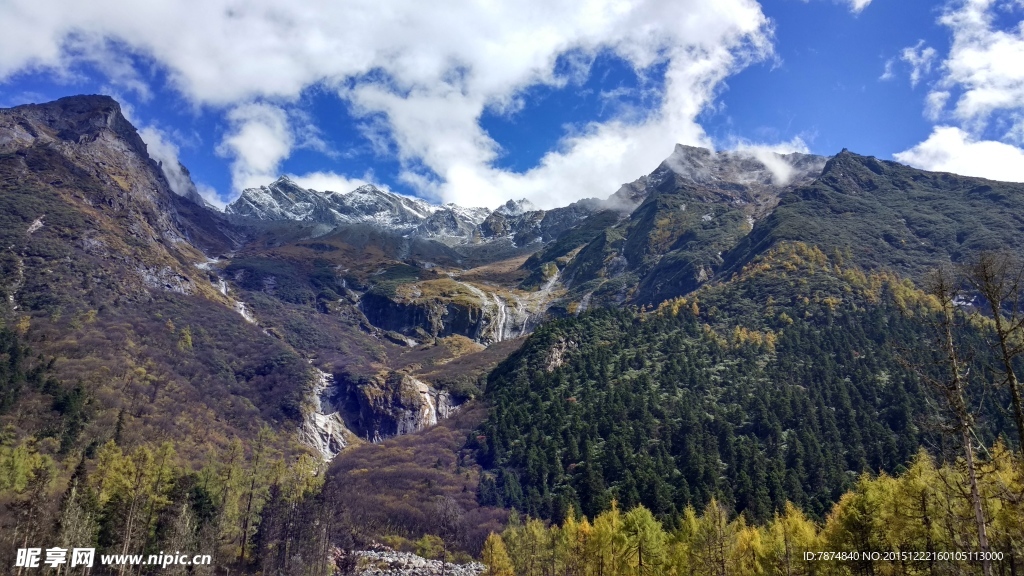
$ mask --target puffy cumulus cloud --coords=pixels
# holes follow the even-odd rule
[[[248,103],[234,108],[226,115],[231,128],[217,148],[218,154],[232,161],[232,181],[237,190],[263,185],[277,178],[281,164],[290,154],[294,145],[294,139],[286,112],[279,107],[263,103]]]
[[[951,29],[953,36],[951,49],[943,64],[944,76],[934,91],[940,93],[956,88],[960,92],[953,105],[952,116],[975,131],[982,130],[997,115],[1001,121],[1018,115],[1024,108],[1024,37],[1024,22],[1018,22],[1015,28],[1001,29],[997,26],[997,11],[1003,10],[1018,14],[1024,11],[1024,5],[1017,0],[961,0],[943,14],[939,22]],[[1019,129],[1015,124],[1010,130]]]
[[[72,42],[75,37],[100,38],[132,51],[137,59],[153,60],[166,70],[170,84],[197,105],[228,106],[230,130],[218,150],[233,161],[235,188],[265,182],[299,142],[286,114],[275,112],[313,84],[332,87],[366,120],[378,148],[396,154],[404,167],[401,178],[425,194],[447,201],[494,205],[510,197],[526,197],[545,207],[590,195],[603,195],[650,169],[671,152],[675,143],[706,144],[708,139],[694,119],[712,102],[725,77],[751,61],[770,54],[771,25],[755,0],[613,0],[493,2],[442,1],[427,6],[416,0],[334,2],[330,0],[283,3],[276,0],[159,0],[136,2],[130,0],[58,1],[10,0],[0,4],[0,16],[6,31],[0,39],[0,79],[26,68],[68,70],[90,45]],[[582,127],[567,136],[532,169],[519,174],[494,167],[501,148],[480,126],[480,117],[487,109],[513,115],[522,105],[526,88],[540,84],[561,87],[585,77],[596,53],[615,53],[641,75],[666,69],[663,92],[655,109]],[[868,0],[849,0],[855,12],[867,5]],[[119,75],[127,85],[132,75]]]
[[[934,83],[925,99],[924,116],[934,122],[956,123],[960,126],[938,125],[924,142],[894,156],[897,160],[922,168],[1009,181],[1024,181],[1024,151],[1017,146],[1024,143],[1024,66],[1024,21],[1011,28],[999,28],[998,11],[1021,15],[1024,5],[1020,0],[957,0],[946,8],[938,21],[952,32],[951,48],[941,65],[941,78]],[[928,71],[935,56],[920,44],[904,51],[904,59],[914,67],[911,77],[912,83],[919,79],[918,70]]]
[[[977,140],[961,128],[949,126],[937,126],[927,140],[908,150],[894,155],[899,162],[927,170],[949,172],[1004,181],[1024,182],[1024,150],[1003,142]]]

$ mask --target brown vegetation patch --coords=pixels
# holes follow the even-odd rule
[[[381,540],[391,535],[415,541],[428,534],[438,535],[442,532],[436,513],[439,501],[450,497],[457,505],[460,512],[460,534],[453,545],[472,554],[477,553],[489,532],[501,530],[508,513],[502,509],[477,504],[477,491],[481,470],[472,456],[472,451],[464,448],[466,436],[486,418],[486,408],[480,403],[474,402],[465,406],[453,417],[423,431],[390,439],[383,443],[356,446],[338,456],[328,472],[328,481],[340,495],[339,514],[344,513],[350,518],[354,529],[364,538]]]
[[[523,281],[529,275],[529,271],[521,268],[530,255],[525,255],[497,262],[468,270],[461,274],[459,278],[467,281],[497,283],[504,285],[516,285]]]

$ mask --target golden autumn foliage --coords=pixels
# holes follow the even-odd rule
[[[635,576],[650,574],[681,576],[772,575],[871,575],[980,574],[980,562],[946,557],[945,553],[978,551],[962,464],[937,465],[923,449],[901,475],[865,475],[837,502],[823,522],[815,522],[791,503],[764,525],[749,525],[743,516],[731,517],[727,509],[714,498],[700,515],[689,506],[673,528],[667,528],[642,505],[624,513],[614,505],[591,521],[571,514],[561,525],[545,526],[539,519],[514,517],[502,535],[489,537],[484,562],[500,562],[495,550],[507,548],[514,570],[491,568],[485,574],[596,576]],[[983,497],[990,519],[989,533],[993,552],[1003,558],[994,562],[994,574],[1009,574],[1024,562],[1024,471],[1020,459],[999,443],[979,465]],[[844,553],[843,559],[819,559],[819,552]]]
[[[483,574],[486,576],[514,576],[513,566],[503,541],[500,536],[492,532],[488,537],[485,542],[482,554],[484,562],[487,567]]]

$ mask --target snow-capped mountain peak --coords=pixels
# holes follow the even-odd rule
[[[503,205],[496,209],[495,212],[506,216],[520,216],[528,212],[534,212],[540,210],[527,199],[524,198],[517,201],[509,200]]]
[[[450,243],[462,243],[483,238],[511,237],[520,232],[523,226],[535,226],[545,213],[526,200],[510,201],[494,211],[479,207],[463,207],[455,204],[435,205],[421,199],[402,195],[367,184],[348,192],[323,192],[303,188],[284,175],[269,185],[247,189],[225,209],[228,214],[268,221],[290,220],[338,226],[356,224],[367,224],[404,235],[434,238]],[[511,223],[494,230],[484,224],[496,218]]]

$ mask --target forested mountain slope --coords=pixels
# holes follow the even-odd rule
[[[803,241],[817,246],[827,254],[840,253],[848,260],[866,270],[887,270],[918,281],[928,272],[947,262],[966,262],[983,251],[1008,251],[1020,254],[1024,249],[1024,185],[919,170],[896,163],[858,155],[845,150],[828,161],[820,177],[810,184],[783,194],[776,209],[724,256],[724,271],[729,274],[776,244],[787,241]]]
[[[866,270],[889,270],[915,280],[942,263],[965,261],[984,250],[1021,250],[1024,246],[1024,185],[925,171],[844,151],[829,159],[793,155],[779,158],[804,171],[784,185],[753,187],[729,180],[688,179],[675,172],[681,159],[717,167],[735,162],[726,152],[713,155],[681,147],[670,161],[644,180],[642,203],[625,219],[593,233],[573,248],[546,258],[547,265],[558,265],[562,281],[570,288],[566,298],[589,305],[626,302],[650,305],[691,292],[706,283],[727,278],[752,259],[784,241],[801,241],[814,245],[830,255],[837,252]],[[546,253],[533,256],[534,265],[539,268]],[[749,170],[732,179],[745,181],[751,178]],[[809,173],[809,165],[821,169]]]
[[[150,159],[141,140],[121,114],[117,103],[107,97],[84,97],[4,111],[0,118],[5,137],[0,148],[0,233],[4,322],[50,367],[50,374],[66,388],[81,390],[86,407],[80,416],[81,443],[77,434],[62,436],[62,451],[103,443],[114,434],[115,425],[135,442],[162,436],[181,440],[193,450],[206,444],[223,447],[242,430],[255,431],[261,422],[300,421],[308,369],[301,357],[245,320],[232,309],[232,301],[216,289],[197,266],[208,259],[196,245],[215,250],[229,249],[238,233],[203,208],[172,192],[158,165]],[[17,410],[21,417],[16,426],[26,432],[38,431],[60,416],[50,412],[49,393],[26,389]]]
[[[495,474],[481,483],[481,500],[514,507],[532,515],[560,519],[574,508],[593,518],[615,499],[626,509],[641,504],[669,523],[677,521],[686,505],[702,506],[715,497],[756,521],[767,520],[789,500],[818,518],[866,471],[899,471],[923,445],[941,451],[946,444],[927,388],[907,362],[921,358],[936,305],[908,282],[888,273],[865,274],[851,262],[831,260],[815,247],[788,242],[755,259],[729,281],[665,303],[650,311],[634,308],[596,310],[579,317],[547,324],[490,376],[487,393],[494,407],[478,438],[481,456]],[[979,432],[988,444],[999,433],[1013,430],[1010,418],[998,408],[1006,404],[1005,392],[994,391],[982,409]],[[980,375],[991,358],[979,354],[975,368]],[[978,334],[968,333],[980,352],[988,350]]]

